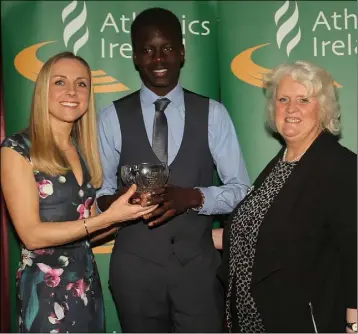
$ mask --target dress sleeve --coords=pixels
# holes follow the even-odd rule
[[[25,134],[21,133],[17,133],[15,134],[4,139],[4,140],[1,145],[1,147],[8,147],[8,148],[12,149],[24,157],[27,161],[31,163],[30,155],[30,151],[29,140]]]

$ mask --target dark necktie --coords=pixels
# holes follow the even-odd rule
[[[166,98],[156,100],[154,103],[155,105],[155,114],[153,126],[152,147],[154,152],[161,162],[167,163],[168,159],[168,131],[167,120],[164,112],[166,108],[170,102],[170,100]]]

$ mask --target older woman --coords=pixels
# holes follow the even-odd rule
[[[230,332],[340,332],[356,330],[357,312],[357,271],[356,252],[357,170],[356,155],[338,143],[337,136],[340,130],[339,109],[331,76],[324,70],[309,63],[300,61],[290,65],[279,65],[267,78],[268,125],[284,139],[285,145],[261,173],[246,197],[233,212],[224,230],[224,260],[218,274],[226,285],[226,311],[227,327]]]

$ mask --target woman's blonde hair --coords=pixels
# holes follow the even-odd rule
[[[72,131],[72,135],[86,163],[90,177],[90,183],[96,188],[100,187],[102,182],[102,172],[99,155],[97,137],[96,114],[94,103],[94,97],[92,80],[90,67],[86,61],[70,52],[62,52],[52,57],[44,64],[39,73],[34,88],[32,99],[29,129],[29,134],[31,143],[30,154],[34,169],[36,169],[52,176],[65,173],[71,169],[70,165],[56,144],[50,124],[50,120],[48,104],[49,84],[52,68],[55,63],[62,59],[72,59],[76,60],[86,67],[91,80],[89,103],[87,112],[76,121]]]
[[[318,99],[320,106],[320,111],[321,127],[335,135],[338,135],[340,131],[340,108],[337,97],[337,94],[333,79],[329,73],[323,69],[306,61],[297,61],[292,64],[282,64],[278,66],[271,72],[264,76],[265,87],[267,100],[266,105],[266,123],[273,131],[277,131],[275,123],[275,108],[276,90],[282,78],[288,75],[294,80],[305,86],[310,96],[314,94]]]

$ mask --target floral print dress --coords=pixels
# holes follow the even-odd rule
[[[70,332],[104,332],[104,315],[103,300],[100,280],[92,251],[87,238],[64,245],[30,251],[22,245],[20,264],[16,275],[17,297],[17,309],[19,317],[19,332],[45,332],[49,333]],[[89,217],[90,208],[95,199],[95,190],[89,182],[89,175],[84,161],[79,153],[83,174],[83,183],[81,187],[77,182],[74,174],[70,171],[64,175],[50,176],[34,169],[34,176],[38,189],[40,218],[42,222],[52,222],[71,221]],[[8,147],[16,151],[31,163],[29,152],[30,141],[26,133],[18,133],[4,140],[2,146]],[[80,220],[78,224],[84,224]]]

